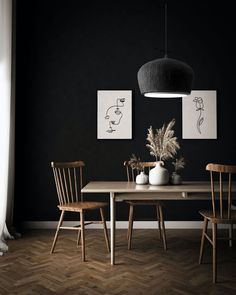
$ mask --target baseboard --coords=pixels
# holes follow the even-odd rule
[[[202,229],[203,223],[202,221],[165,221],[165,225],[166,229]],[[23,222],[23,228],[28,229],[55,229],[57,226],[58,222],[56,221],[30,221],[26,222]],[[134,221],[133,225],[135,229],[156,229],[158,225],[156,221]],[[128,227],[128,222],[126,221],[117,221],[116,224],[116,228],[119,229],[127,229]],[[71,226],[78,225],[78,222],[72,221],[66,221],[62,224],[66,226]],[[95,228],[102,228],[102,224],[91,224],[86,226],[86,228],[94,229]],[[224,225],[219,225],[219,228],[227,228],[230,226]],[[107,222],[107,227],[110,228],[110,222]]]

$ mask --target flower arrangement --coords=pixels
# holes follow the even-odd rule
[[[149,142],[145,145],[150,149],[150,155],[154,156],[158,162],[159,161],[166,160],[173,157],[177,152],[177,151],[180,147],[176,137],[174,136],[174,132],[173,127],[175,123],[175,119],[172,119],[168,124],[164,123],[162,127],[159,129],[153,130],[152,125],[148,130],[148,132],[146,140]]]
[[[172,162],[173,165],[175,170],[173,171],[175,172],[172,172],[171,178],[170,180],[172,184],[177,185],[182,183],[182,178],[180,174],[177,172],[182,169],[183,169],[185,165],[185,161],[183,156],[180,157],[175,159],[176,160]]]
[[[134,154],[132,154],[129,161],[128,160],[128,164],[132,167],[130,168],[135,169],[138,171],[143,171],[144,169],[144,167],[141,161],[140,157],[138,157]]]
[[[179,157],[181,158],[176,158],[174,162],[172,162],[173,165],[175,169],[175,173],[176,172],[179,170],[184,168],[185,166],[185,161],[183,156]]]

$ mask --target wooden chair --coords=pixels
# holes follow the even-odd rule
[[[81,192],[81,188],[83,187],[82,176],[83,169],[85,165],[83,161],[77,161],[75,162],[69,162],[59,163],[51,162],[51,166],[53,170],[53,172],[59,204],[58,207],[61,213],[57,228],[51,249],[51,253],[53,253],[57,240],[59,231],[61,229],[75,230],[78,231],[77,244],[78,245],[81,237],[82,251],[82,260],[85,261],[85,230],[84,232],[85,225],[93,223],[94,222],[85,223],[84,218],[84,214],[86,210],[95,210],[99,209],[100,211],[102,221],[98,223],[103,223],[106,246],[108,251],[110,251],[110,248],[107,230],[106,223],[104,215],[104,209],[109,203],[101,202],[83,201],[83,196]],[[65,212],[80,212],[80,225],[72,227],[68,226],[62,226]]]
[[[155,206],[156,208],[157,217],[159,233],[160,238],[163,242],[164,250],[167,250],[167,246],[165,228],[164,219],[163,215],[162,204],[160,201],[156,200],[128,200],[125,202],[129,204],[129,220],[127,237],[128,241],[128,247],[129,251],[131,248],[131,244],[133,228],[133,224],[134,208],[135,206],[150,205]],[[124,162],[125,169],[126,167],[127,179],[129,181],[135,181],[136,176],[139,172],[131,167],[128,161]],[[154,162],[142,162],[144,169],[147,175],[151,168],[155,167],[156,163]]]
[[[231,174],[236,174],[236,166],[229,165],[211,164],[206,165],[206,170],[210,171],[211,188],[212,200],[212,210],[198,211],[204,217],[204,222],[201,240],[200,254],[199,259],[199,264],[201,264],[203,255],[205,237],[209,241],[212,246],[213,254],[213,283],[216,283],[217,279],[217,224],[230,224],[229,233],[229,237],[223,238],[230,241],[230,246],[232,246],[233,232],[233,226],[236,222],[236,211],[232,209],[232,197],[231,193],[232,179]],[[208,222],[212,225],[212,234],[210,237],[207,232]],[[216,184],[219,188],[219,193],[216,198],[215,190]],[[227,181],[223,185],[223,177],[226,177]],[[216,177],[220,177],[218,181],[216,181]]]

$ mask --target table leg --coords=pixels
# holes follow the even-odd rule
[[[115,218],[115,198],[114,193],[111,192],[110,195],[110,227],[111,232],[110,230],[111,249],[111,265],[114,265],[115,263],[115,227],[116,223]]]

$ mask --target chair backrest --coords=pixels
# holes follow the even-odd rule
[[[140,173],[140,170],[132,168],[130,164],[129,165],[129,161],[125,161],[124,163],[125,169],[126,167],[127,180],[130,181],[135,181],[136,176]],[[141,162],[144,168],[144,172],[147,174],[149,173],[150,169],[156,166],[156,162]]]
[[[81,190],[83,186],[83,182],[82,177],[83,177],[82,170],[85,165],[83,161],[77,161],[73,162],[51,162],[51,166],[53,170],[53,172],[59,203],[61,205],[70,203],[83,201],[83,196]]]
[[[219,186],[219,202],[220,218],[226,218],[230,219],[231,217],[232,194],[231,192],[232,184],[232,179],[231,174],[235,174],[236,172],[236,166],[230,165],[224,165],[218,164],[210,163],[206,166],[206,170],[210,171],[211,186],[212,198],[212,202],[213,216],[216,217],[216,207],[215,188],[216,182]],[[223,202],[223,193],[227,194],[227,202]],[[227,208],[227,216],[223,216],[223,211],[226,210]],[[225,182],[223,186],[223,176],[226,183]],[[216,177],[218,177],[218,180],[216,180]]]

